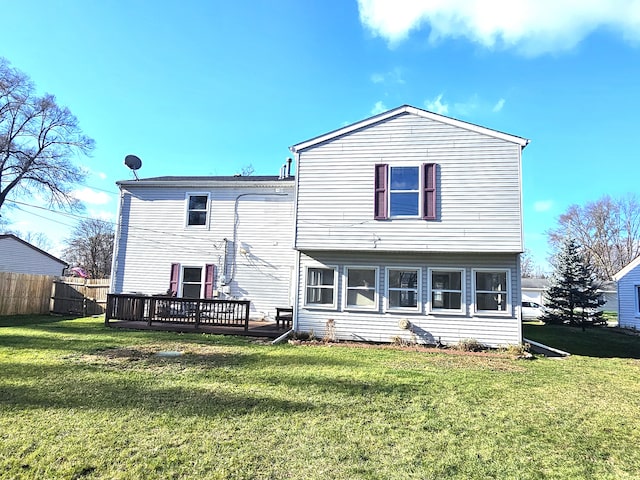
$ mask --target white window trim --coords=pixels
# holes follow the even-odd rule
[[[387,198],[388,218],[397,220],[406,219],[418,219],[422,218],[423,192],[423,187],[422,162],[417,164],[409,163],[404,163],[394,164],[388,163],[387,194]],[[417,215],[399,215],[391,216],[391,195],[392,191],[391,186],[392,168],[404,167],[417,168],[418,170],[418,191],[417,189],[418,197],[418,211]],[[412,193],[415,190],[395,190],[394,192]]]
[[[379,311],[379,293],[380,289],[379,267],[367,265],[349,265],[344,267],[343,272],[343,282],[342,280],[343,289],[342,308],[346,311]],[[374,290],[374,303],[373,307],[360,307],[347,304],[349,288],[348,283],[348,273],[349,269],[374,270],[376,283]]]
[[[204,298],[204,291],[206,279],[206,266],[203,264],[180,264],[180,269],[178,281],[178,289],[180,291],[176,293],[176,296],[180,298],[187,298],[183,297],[184,275],[184,270],[187,268],[197,268],[201,269],[200,284],[200,289],[199,298]],[[190,282],[187,284],[191,284]]]
[[[466,302],[466,268],[444,267],[430,267],[428,270],[428,287],[427,310],[430,313],[458,315],[466,315],[467,311]],[[432,294],[433,290],[432,277],[432,273],[435,272],[459,272],[461,275],[461,305],[460,309],[456,309],[434,308],[432,304]],[[442,290],[449,292],[457,292],[457,290]]]
[[[489,315],[494,316],[512,316],[513,307],[512,302],[511,270],[507,268],[478,268],[476,269],[472,269],[471,277],[472,285],[472,305],[474,314],[480,316],[485,316]],[[498,272],[502,273],[506,272],[506,279],[507,307],[504,311],[494,310],[478,310],[476,300],[476,272]]]
[[[337,310],[338,294],[338,276],[339,268],[335,265],[306,265],[304,271],[304,307],[308,309],[333,310]],[[308,273],[309,269],[333,269],[334,274],[333,279],[333,290],[334,292],[332,305],[326,304],[322,304],[308,303],[307,299],[308,293]]]
[[[639,318],[640,316],[640,284],[634,284],[634,298],[635,296],[634,313],[635,317]]]
[[[384,311],[391,313],[397,312],[412,313],[421,313],[423,309],[422,292],[422,267],[404,266],[387,266],[385,269],[385,292]],[[391,307],[389,300],[389,270],[417,270],[417,303],[416,307]]]
[[[207,229],[209,228],[211,213],[211,200],[209,192],[185,192],[185,207],[184,224],[185,228],[190,229]],[[189,225],[189,198],[192,196],[206,196],[207,198],[206,220],[204,225]]]

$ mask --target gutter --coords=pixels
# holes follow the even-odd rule
[[[571,355],[570,353],[551,347],[545,345],[538,342],[533,341],[523,338],[523,342],[530,344],[533,347],[538,349],[537,353],[541,353],[548,357],[567,357]],[[550,353],[548,355],[545,351]]]
[[[271,342],[271,345],[275,345],[283,342],[293,333],[293,329],[291,329],[286,332]]]

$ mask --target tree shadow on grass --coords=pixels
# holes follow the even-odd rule
[[[0,316],[0,327],[17,327],[39,325],[51,324],[73,319],[78,317],[70,316],[37,315],[13,315],[9,316]]]
[[[562,350],[574,355],[602,358],[621,358],[640,359],[640,337],[620,330],[606,327],[590,327],[584,331],[579,327],[563,325],[523,324],[523,336],[528,339]]]

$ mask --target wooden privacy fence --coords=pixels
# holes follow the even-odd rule
[[[53,313],[65,314],[94,315],[104,313],[110,283],[109,279],[84,279],[68,277],[58,277],[43,275],[35,275],[7,272],[0,272],[0,315],[40,314]]]
[[[242,300],[196,299],[168,297],[164,296],[149,296],[129,294],[108,294],[105,316],[105,322],[108,326],[110,320],[143,321],[150,325],[154,322],[165,323],[191,324],[196,326],[207,325],[241,327],[247,332],[249,324],[250,301]]]
[[[61,277],[54,280],[51,296],[51,312],[56,313],[67,314],[98,315],[104,313],[107,301],[107,296],[110,285],[110,279],[84,279],[73,277]]]
[[[7,272],[0,272],[0,316],[10,315],[31,314],[42,314],[49,313],[50,310],[52,287],[55,277],[44,275],[35,275]]]

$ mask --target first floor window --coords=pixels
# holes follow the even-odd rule
[[[636,299],[636,315],[640,315],[640,285],[636,285],[635,287]]]
[[[420,301],[419,294],[419,285],[420,269],[390,268],[387,271],[387,290],[388,308],[392,310],[395,309],[405,309],[418,310]]]
[[[474,271],[475,299],[476,311],[500,311],[505,312],[508,308],[508,272],[505,270],[498,271]]]
[[[187,194],[187,226],[205,226],[207,223],[207,217],[208,195],[204,194]]]
[[[431,270],[431,310],[444,310],[461,311],[463,302],[463,270],[434,270]]]
[[[202,267],[183,267],[182,282],[182,293],[181,297],[186,298],[200,298],[202,289]]]
[[[203,266],[191,266],[175,263],[171,265],[171,270],[169,288],[167,294],[184,298],[212,298],[215,280],[215,264],[206,264]]]
[[[307,267],[306,290],[306,304],[312,306],[334,307],[335,306],[336,272],[334,268],[323,268]]]
[[[374,310],[378,308],[377,291],[377,282],[378,272],[377,268],[371,267],[345,267],[347,288],[346,299],[346,308],[351,309],[363,309]]]

